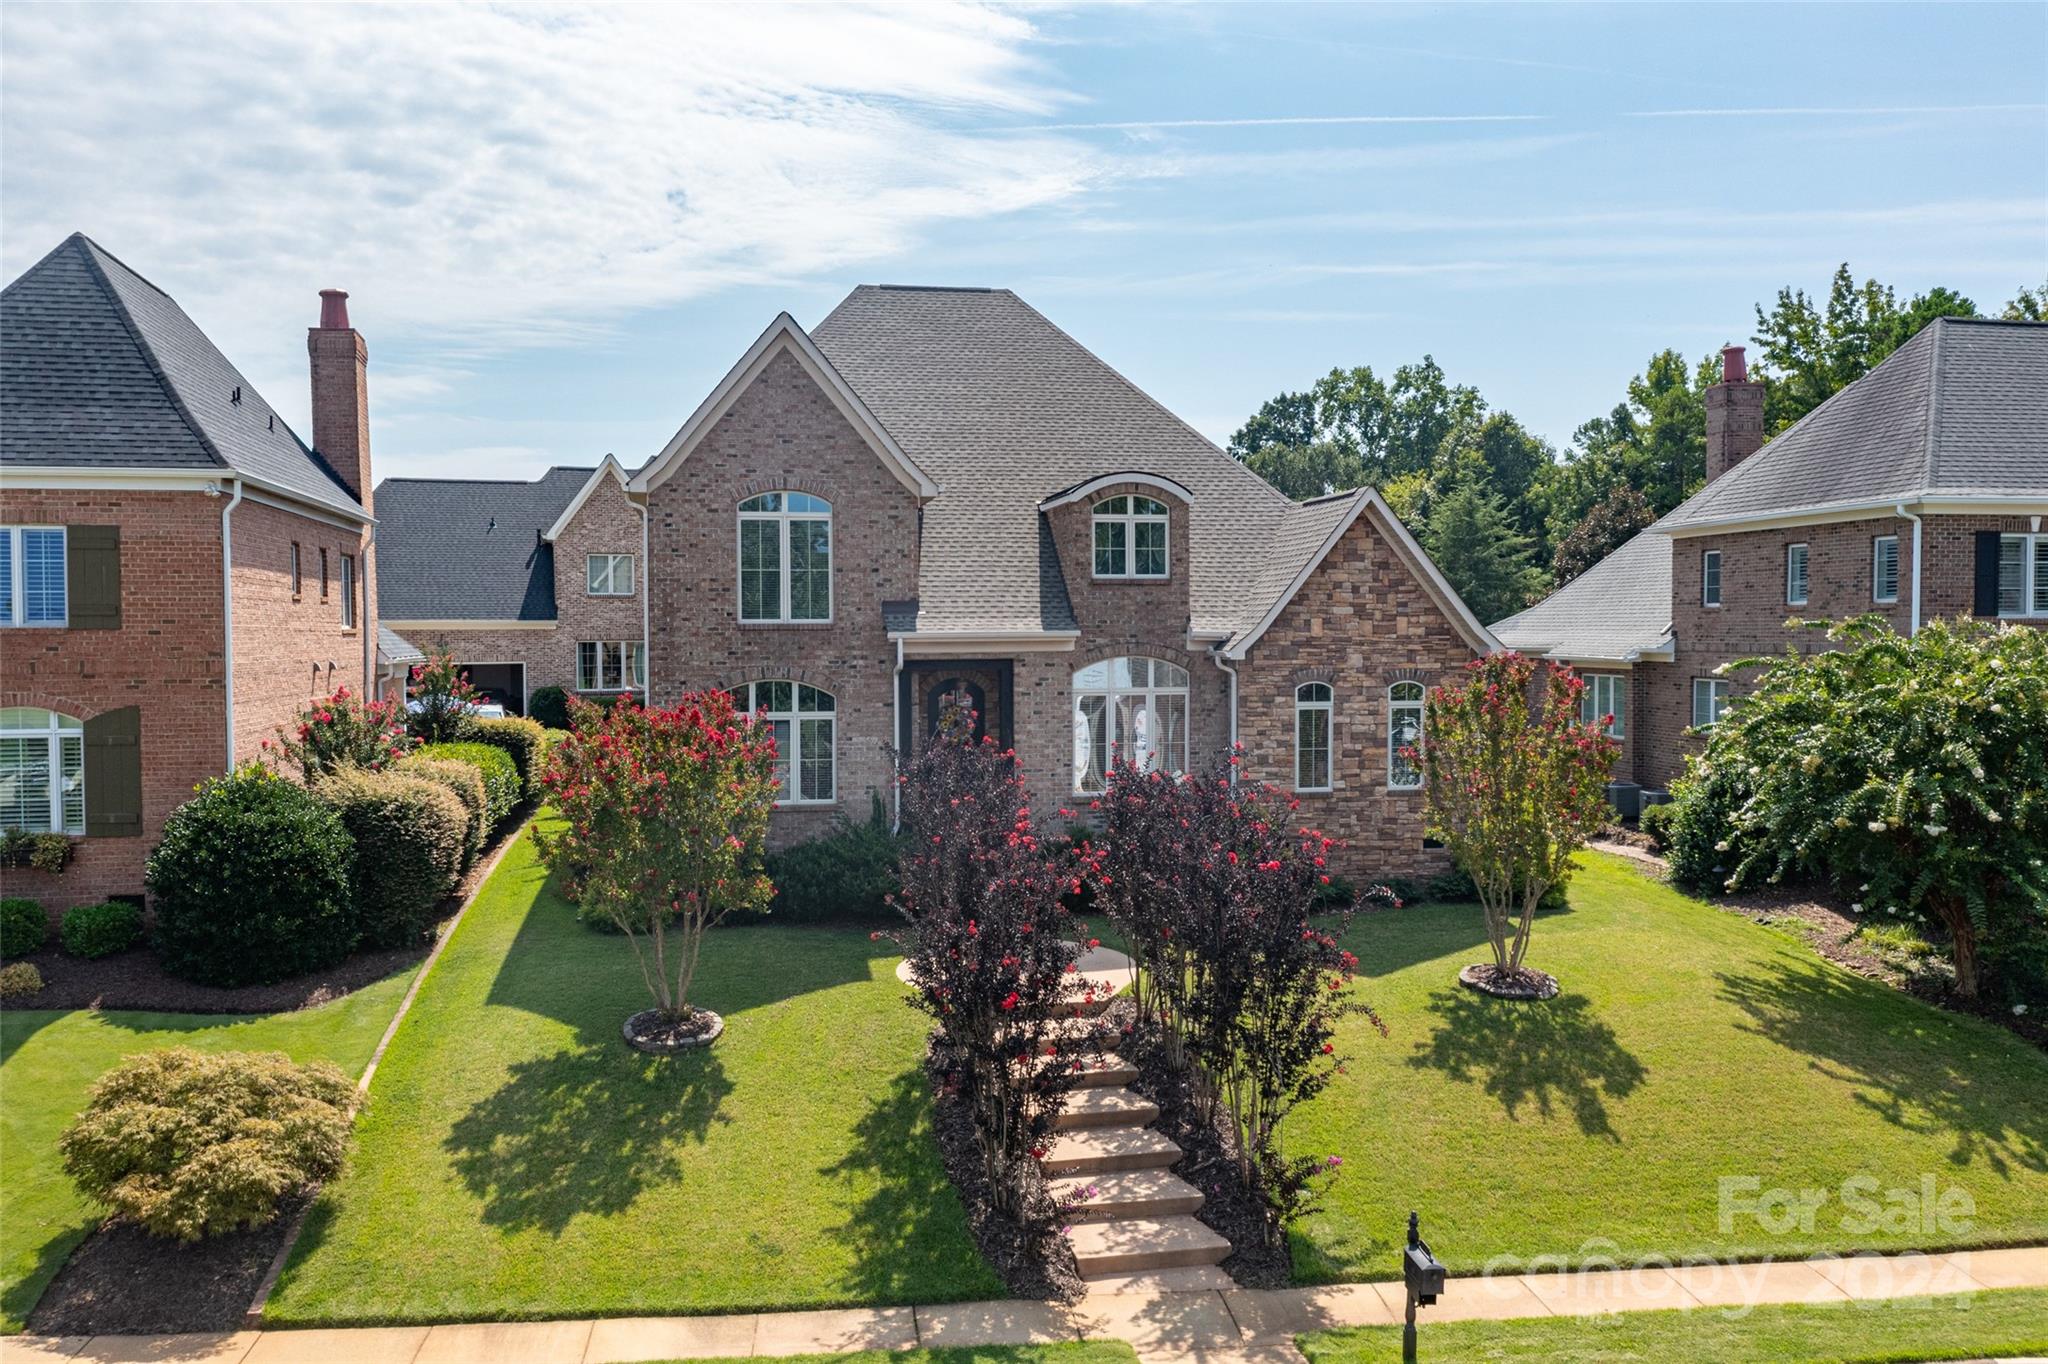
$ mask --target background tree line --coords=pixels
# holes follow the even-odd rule
[[[1584,422],[1561,453],[1467,385],[1453,384],[1429,355],[1383,379],[1368,366],[1334,369],[1307,390],[1270,398],[1230,439],[1229,452],[1285,494],[1300,500],[1367,484],[1376,485],[1484,622],[1501,619],[1583,572],[1701,487],[1705,468],[1705,390],[1719,379],[1718,353],[1691,361],[1675,349],[1653,354],[1612,411]],[[1983,316],[1971,298],[1941,286],[1901,302],[1894,289],[1870,279],[1858,285],[1846,263],[1836,271],[1824,303],[1797,289],[1781,289],[1770,309],[1757,305],[1752,376],[1766,383],[1766,433],[1773,437],[1878,364],[1933,318]],[[2048,319],[2048,285],[2021,290],[1999,313],[2011,321]]]

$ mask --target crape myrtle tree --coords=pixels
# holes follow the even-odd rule
[[[2048,987],[2048,641],[2048,633],[2025,626],[1933,621],[1911,637],[1899,636],[1878,616],[1826,627],[1838,650],[1741,660],[1726,670],[1754,672],[1755,686],[1710,732],[1707,748],[1676,788],[1673,871],[1685,884],[1733,891],[1806,874],[1827,879],[1865,916],[1894,917],[1924,924],[1949,947],[1959,996],[1978,997],[1986,970],[2016,1004]]]
[[[1551,888],[1567,882],[1572,857],[1609,815],[1605,787],[1620,744],[1604,732],[1612,717],[1581,723],[1582,679],[1569,668],[1546,662],[1540,678],[1536,661],[1507,651],[1472,660],[1462,680],[1433,688],[1427,696],[1423,745],[1403,753],[1424,770],[1429,834],[1443,843],[1475,883],[1493,956],[1492,980],[1503,987],[1536,983],[1522,967],[1536,910]]]
[[[1076,968],[1085,926],[1074,923],[1061,897],[1077,888],[1077,877],[1036,835],[1015,753],[974,737],[974,717],[959,697],[948,697],[933,738],[900,775],[904,850],[899,865],[900,890],[891,898],[907,923],[891,933],[907,957],[914,1005],[936,1020],[943,1082],[967,1104],[996,1206],[1020,1221],[1031,1218],[1029,1161],[1044,1153],[1066,1094],[1074,1062],[1060,1054],[1060,1027],[1086,999]]]
[[[481,699],[450,651],[440,646],[428,651],[426,661],[411,668],[409,676],[409,725],[414,734],[428,743],[455,742],[465,737],[473,721],[472,707]]]
[[[297,770],[301,778],[308,783],[348,765],[371,771],[387,768],[413,746],[397,704],[364,697],[344,685],[329,696],[302,710],[292,727],[278,727],[275,739],[261,741],[266,758],[274,753]]]
[[[1270,786],[1237,780],[1241,759],[1235,753],[1210,774],[1178,778],[1117,760],[1094,807],[1102,816],[1102,835],[1087,845],[1087,873],[1099,900],[1129,942],[1140,970],[1136,1004],[1141,1017],[1157,1027],[1170,1056],[1190,1070],[1212,1119],[1219,1107],[1231,1120],[1240,1174],[1262,1200],[1269,1240],[1278,1241],[1287,1222],[1312,1208],[1338,1160],[1284,1152],[1278,1134],[1286,1114],[1324,1089],[1341,1066],[1334,1039],[1339,1018],[1355,1011],[1380,1020],[1347,990],[1358,961],[1339,944],[1355,907],[1312,918],[1319,891],[1331,884],[1326,862],[1335,842],[1299,821],[1298,801]],[[1361,902],[1395,904],[1385,888],[1373,888]]]
[[[767,826],[776,791],[775,746],[770,726],[735,708],[729,693],[687,693],[670,709],[644,709],[628,697],[610,708],[573,704],[571,733],[552,747],[545,783],[549,802],[564,818],[564,827],[540,839],[549,866],[570,869],[584,911],[607,920],[628,937],[658,1011],[668,1020],[685,1024],[697,1015],[688,999],[705,932],[731,911],[765,908],[774,890],[762,869]]]

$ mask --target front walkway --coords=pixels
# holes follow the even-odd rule
[[[635,1364],[639,1361],[1119,1339],[1131,1344],[1147,1364],[1300,1364],[1293,1337],[1331,1327],[1398,1324],[1404,1303],[1400,1285],[1381,1283],[1308,1288],[1096,1295],[1069,1309],[1027,1301],[709,1317],[639,1318],[332,1330],[244,1331],[229,1335],[63,1338],[13,1337],[0,1344],[0,1364],[128,1364],[172,1360],[185,1364]],[[1438,1305],[1422,1310],[1423,1321],[1590,1315],[1620,1311],[1913,1298],[2048,1285],[2048,1246],[1937,1255],[1871,1256],[1762,1264],[1531,1274],[1452,1280]]]

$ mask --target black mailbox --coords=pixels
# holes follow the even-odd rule
[[[1445,1284],[1445,1269],[1435,1258],[1426,1244],[1417,1240],[1406,1248],[1404,1259],[1404,1276],[1407,1288],[1420,1306],[1434,1305]]]

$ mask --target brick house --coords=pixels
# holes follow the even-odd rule
[[[378,679],[365,342],[348,324],[345,293],[323,290],[320,325],[308,331],[314,441],[309,449],[174,300],[83,235],[72,235],[0,293],[0,826],[75,835],[73,864],[57,879],[22,868],[0,871],[4,893],[36,896],[51,912],[109,896],[141,893],[145,860],[166,818],[199,781],[259,755],[260,743],[311,699],[341,686],[374,687]]]
[[[1588,711],[1617,715],[1624,750],[1615,777],[1652,789],[1667,786],[1702,742],[1699,733],[1747,688],[1744,678],[1716,676],[1719,665],[1758,654],[1829,647],[1817,631],[1787,629],[1787,618],[1842,619],[1874,612],[1907,634],[1929,619],[1973,616],[2048,625],[2048,324],[1946,318],[1931,323],[1886,360],[1768,443],[1763,442],[1763,384],[1748,380],[1741,347],[1727,348],[1722,382],[1707,390],[1708,482],[1700,492],[1546,600],[1492,627],[1506,646],[1572,663],[1592,682]]]

